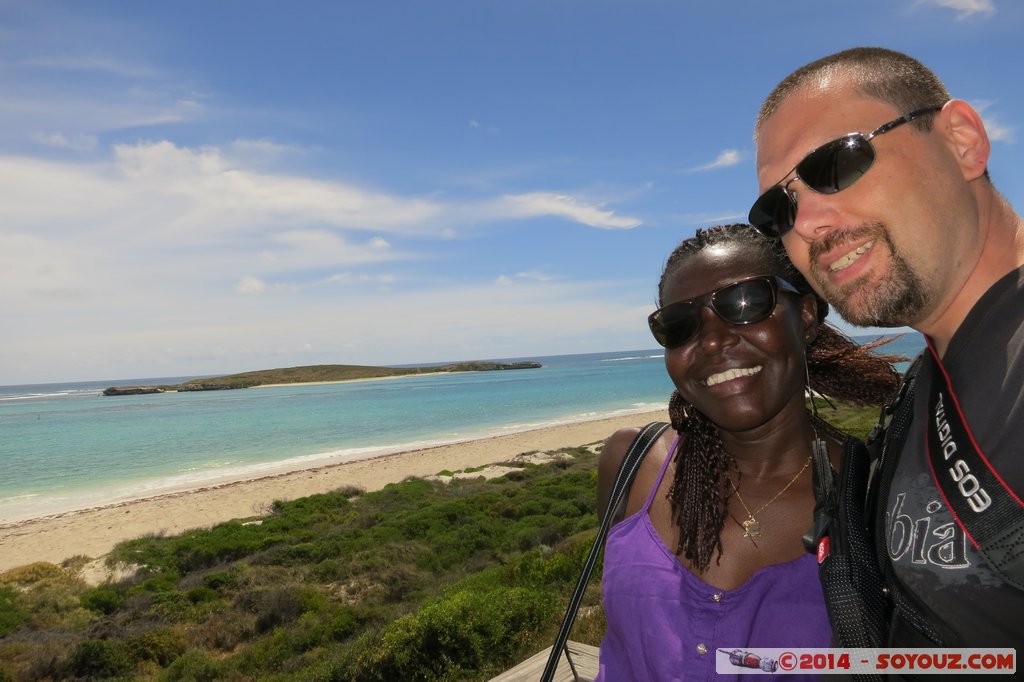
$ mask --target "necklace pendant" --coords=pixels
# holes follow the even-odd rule
[[[760,537],[760,523],[751,515],[747,520],[743,521],[742,525],[744,529],[744,537],[752,538],[753,537]]]

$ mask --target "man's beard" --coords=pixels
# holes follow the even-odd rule
[[[927,291],[921,278],[915,273],[906,259],[898,253],[885,227],[880,223],[870,223],[851,230],[831,233],[821,242],[812,242],[809,251],[811,273],[823,296],[847,322],[858,326],[871,327],[896,327],[910,325],[921,318],[928,300]],[[839,287],[834,287],[817,264],[819,255],[839,243],[852,243],[863,239],[875,241],[875,248],[883,242],[888,248],[892,262],[889,271],[875,281],[855,281]]]

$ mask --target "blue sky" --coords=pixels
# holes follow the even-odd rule
[[[879,45],[906,51],[935,69],[952,91],[980,109],[994,141],[990,169],[996,185],[1017,207],[1024,207],[1020,152],[1024,137],[1024,3],[998,0],[893,0],[838,3],[816,0],[691,2],[660,0],[479,0],[296,2],[181,0],[174,2],[0,0],[0,384],[210,374],[319,363],[394,364],[651,348],[646,326],[663,260],[677,243],[703,225],[743,220],[756,191],[752,122],[761,100],[783,76],[809,60],[854,45]]]

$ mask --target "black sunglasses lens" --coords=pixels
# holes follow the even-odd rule
[[[861,134],[851,134],[825,144],[813,151],[796,166],[796,174],[807,187],[820,194],[833,194],[851,186],[869,169],[875,159],[875,152],[869,140]],[[794,227],[797,207],[795,199],[791,198],[781,186],[776,186],[762,194],[750,210],[748,222],[769,237],[780,237]]]
[[[690,340],[700,327],[699,307],[691,302],[682,302],[665,307],[650,317],[649,321],[652,333],[660,345],[670,349],[678,347]]]
[[[770,316],[776,305],[776,292],[773,279],[762,277],[732,284],[713,293],[709,303],[719,317],[728,323],[739,325],[759,322]],[[674,349],[687,343],[696,335],[701,326],[700,310],[704,304],[693,301],[683,301],[664,307],[649,317],[649,326],[658,343],[668,349]],[[703,297],[694,300],[708,300]]]
[[[863,135],[853,134],[830,142],[820,147],[807,156],[797,167],[796,171],[803,183],[816,192],[824,194],[836,193],[852,185],[870,168],[874,159],[874,150],[869,142]]]
[[[775,308],[775,292],[770,280],[761,278],[737,283],[720,290],[714,294],[712,301],[715,310],[720,317],[731,324],[748,324],[760,321],[768,317]]]
[[[775,186],[761,195],[751,208],[748,217],[748,222],[768,237],[779,237],[793,227],[795,219],[796,209],[795,204],[786,193],[781,186]]]

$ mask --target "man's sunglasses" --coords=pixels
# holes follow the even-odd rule
[[[797,193],[787,188],[798,177],[808,189],[821,194],[834,194],[851,186],[870,168],[875,158],[875,151],[870,141],[875,137],[924,115],[940,111],[942,106],[934,106],[913,111],[880,126],[869,134],[851,133],[826,143],[806,155],[783,179],[795,172],[795,177],[784,183],[780,182],[763,193],[755,202],[750,210],[748,218],[750,224],[769,237],[779,238],[793,228],[797,213]]]
[[[758,276],[731,283],[717,290],[686,301],[675,302],[659,309],[649,316],[648,321],[651,330],[658,343],[668,349],[678,348],[696,336],[702,324],[701,308],[707,306],[723,320],[734,325],[743,325],[757,323],[769,317],[776,307],[779,290],[799,294],[798,290],[784,279],[773,276]]]

